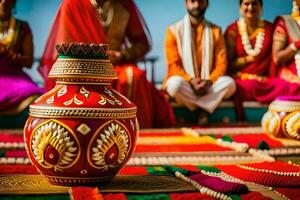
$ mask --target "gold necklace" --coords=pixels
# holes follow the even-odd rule
[[[14,30],[16,23],[16,21],[14,17],[12,16],[9,21],[9,26],[7,31],[0,32],[0,43],[4,45],[7,45],[11,43],[13,39],[14,34]]]

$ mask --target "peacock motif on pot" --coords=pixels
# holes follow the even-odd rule
[[[118,78],[107,56],[108,45],[104,44],[68,43],[62,44],[56,46],[59,55],[48,76],[56,81],[56,85],[54,88],[37,99],[30,107],[30,115],[24,128],[24,137],[26,145],[26,149],[32,163],[37,169],[42,174],[47,178],[50,183],[60,185],[79,185],[100,182],[106,182],[113,178],[126,163],[132,154],[135,145],[139,127],[136,117],[137,107],[124,96],[114,90],[111,86],[111,82]]]

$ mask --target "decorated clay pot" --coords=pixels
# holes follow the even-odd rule
[[[136,106],[124,96],[112,89],[111,83],[117,76],[110,61],[107,56],[108,45],[102,44],[94,44],[73,43],[69,44],[61,44],[56,47],[59,55],[48,76],[56,81],[56,85],[53,89],[37,99],[34,103],[30,105],[30,115],[26,123],[24,130],[24,137],[26,145],[26,149],[32,163],[37,169],[42,174],[47,178],[50,183],[60,185],[77,185],[108,181],[116,175],[129,159],[134,149],[138,132],[138,123],[136,117]]]
[[[278,137],[286,137],[295,139],[300,140],[300,96],[280,96],[270,104],[268,110],[264,115],[262,119],[262,126],[265,131]]]

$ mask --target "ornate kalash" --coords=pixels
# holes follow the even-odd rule
[[[264,130],[268,133],[275,135],[277,137],[285,137],[300,140],[300,96],[280,96],[270,104],[268,110],[264,115],[262,119],[262,126]]]
[[[130,157],[134,149],[139,130],[136,114],[137,109],[135,105],[122,95],[111,88],[111,82],[118,77],[112,65],[107,56],[108,45],[102,44],[71,43],[57,45],[58,57],[48,76],[56,81],[56,86],[51,90],[36,100],[30,107],[30,115],[26,123],[24,130],[24,137],[26,145],[26,149],[32,163],[42,175],[44,175],[51,184],[62,185],[78,185],[98,183],[103,183],[112,179],[126,163]]]

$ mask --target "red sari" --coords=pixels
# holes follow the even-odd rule
[[[147,33],[142,19],[137,8],[132,0],[122,0],[122,5],[130,14],[128,23],[124,27],[124,31],[119,31],[125,35],[114,32],[112,34],[103,27],[99,19],[97,11],[90,2],[90,0],[64,0],[61,5],[56,16],[50,32],[39,70],[45,81],[45,88],[48,90],[54,87],[54,83],[47,76],[52,66],[56,59],[57,55],[54,44],[66,42],[106,43],[110,44],[110,49],[120,51],[121,46],[125,45],[125,38],[136,36],[138,34],[143,34],[141,43],[149,45],[146,51],[141,55],[139,51],[133,52],[135,56],[131,60],[127,60],[115,67],[118,74],[118,81],[112,84],[113,88],[126,96],[137,105],[138,110],[137,117],[141,128],[147,128],[173,126],[175,123],[173,112],[169,104],[164,98],[156,89],[153,84],[148,82],[145,75],[145,72],[141,70],[134,64],[136,60],[142,58],[150,48],[150,44],[147,40]],[[118,27],[120,28],[123,18],[119,18]],[[135,30],[128,33],[127,30]],[[141,38],[136,37],[137,40]]]
[[[264,20],[265,37],[261,51],[259,55],[255,57],[254,62],[247,64],[241,69],[238,71],[234,71],[229,65],[229,72],[235,79],[237,87],[237,91],[236,95],[240,100],[245,101],[249,101],[254,100],[263,103],[269,103],[274,100],[278,96],[299,94],[300,90],[300,86],[297,84],[292,84],[276,77],[272,77],[275,73],[275,69],[271,66],[273,65],[272,58],[272,48],[273,26],[270,22]],[[226,31],[225,36],[227,42],[235,41],[235,53],[233,58],[234,60],[238,58],[247,56],[242,43],[241,35],[239,34],[237,22],[235,22],[229,26]],[[249,37],[253,47],[255,44],[256,39],[255,35]]]
[[[280,17],[277,17],[274,24],[275,24],[274,35],[274,39],[280,37],[281,42],[282,41],[285,41],[285,47],[294,42],[296,41],[292,38],[292,37],[287,28],[284,20],[283,17],[279,16]],[[295,60],[293,55],[293,57],[290,60],[284,63],[279,66],[274,65],[274,69],[278,76],[284,78],[288,81],[288,77],[284,77],[283,70],[284,69],[289,71],[293,74],[297,76],[297,72]]]
[[[272,54],[273,26],[269,21],[264,21],[265,37],[261,51],[259,55],[255,57],[254,62],[247,64],[241,69],[238,71],[233,70],[229,65],[228,69],[230,74],[235,78],[237,89],[234,99],[236,105],[236,109],[238,120],[244,120],[244,113],[242,103],[244,101],[257,101],[261,103],[270,103],[279,96],[286,95],[294,95],[300,93],[300,85],[295,83],[290,83],[282,79],[273,76],[277,73],[276,72],[272,60]],[[225,36],[227,42],[235,42],[230,46],[234,46],[234,56],[231,57],[234,60],[238,58],[248,56],[243,46],[241,36],[239,33],[238,28],[237,21],[228,27],[226,31]],[[250,41],[253,47],[255,44],[256,39],[255,34],[249,37]]]

